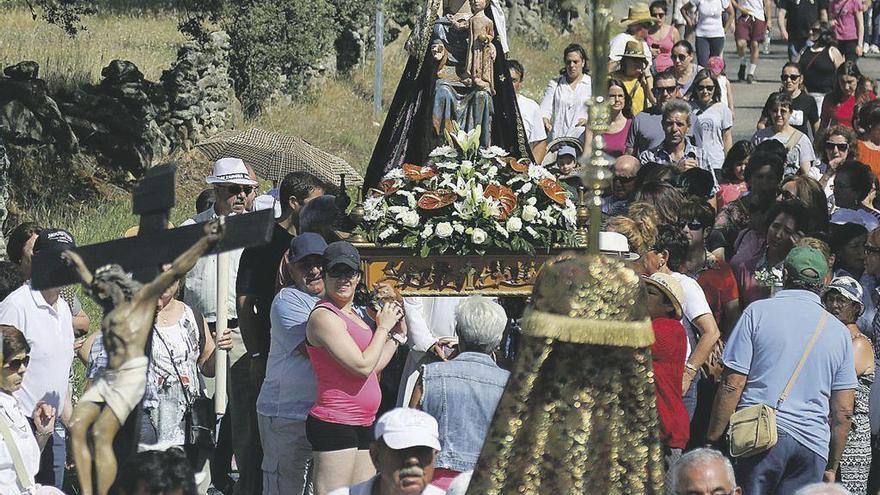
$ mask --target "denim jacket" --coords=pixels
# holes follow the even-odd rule
[[[510,373],[499,367],[488,354],[473,352],[465,352],[450,361],[429,364],[422,367],[422,410],[437,418],[442,448],[436,459],[436,467],[462,472],[474,469],[490,424]]]

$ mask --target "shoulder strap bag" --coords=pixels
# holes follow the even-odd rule
[[[797,378],[827,321],[828,313],[824,309],[814,332],[799,362],[787,383],[774,408],[764,404],[758,404],[744,408],[731,415],[729,423],[730,455],[735,458],[752,456],[770,449],[777,443],[778,437],[776,421],[776,413],[788,396]]]
[[[31,492],[34,486],[33,477],[29,475],[24,465],[23,459],[6,420],[4,414],[0,413],[0,433],[12,459],[14,468],[19,484],[25,489],[27,493]]]
[[[201,471],[207,459],[211,457],[216,445],[214,435],[216,420],[214,413],[213,401],[208,398],[199,396],[191,399],[187,387],[184,383],[175,362],[173,354],[160,332],[156,331],[156,334],[166,349],[171,359],[172,365],[177,376],[188,406],[184,414],[184,428],[185,442],[183,447],[189,461],[195,472]]]

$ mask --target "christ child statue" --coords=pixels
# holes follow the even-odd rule
[[[486,14],[487,0],[470,0],[472,15],[469,21],[469,28],[470,32],[467,71],[469,78],[474,86],[495,95],[493,65],[496,55],[496,51],[492,42],[495,38],[494,23]]]

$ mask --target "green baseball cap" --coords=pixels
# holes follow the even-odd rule
[[[787,271],[789,276],[795,279],[812,284],[818,284],[822,282],[827,274],[829,269],[827,260],[823,254],[819,250],[809,246],[799,246],[792,249],[786,257],[784,261],[784,267]]]

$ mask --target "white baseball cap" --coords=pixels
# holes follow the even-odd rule
[[[439,428],[436,419],[431,415],[420,410],[409,408],[395,408],[383,414],[375,424],[375,436],[377,440],[382,439],[391,449],[398,450],[419,446],[427,446],[439,451],[441,448],[439,438]]]
[[[641,257],[636,253],[631,253],[627,238],[621,233],[604,231],[599,233],[599,250],[604,254],[613,255],[625,260],[632,261],[638,260]]]
[[[207,184],[235,184],[256,186],[257,182],[251,178],[249,173],[243,161],[237,158],[222,158],[213,163],[212,175],[206,178]]]

